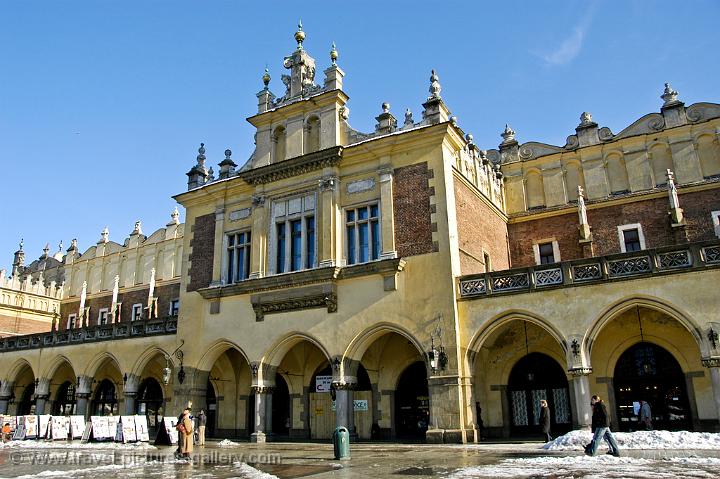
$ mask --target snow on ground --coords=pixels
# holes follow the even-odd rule
[[[675,478],[718,478],[717,471],[720,466],[720,459],[707,457],[701,458],[672,458],[659,460],[624,457],[617,458],[607,455],[592,457],[582,456],[547,456],[541,457],[503,460],[496,464],[459,469],[449,477],[452,479],[533,477],[572,478],[581,477],[585,479],[627,478],[627,477],[652,479]]]
[[[264,472],[257,469],[245,463],[241,462],[234,463],[235,470],[242,474],[242,478],[255,479],[278,479],[278,477]]]
[[[217,447],[235,447],[241,445],[228,439],[224,439],[217,443]]]
[[[629,433],[613,433],[621,451],[625,449],[656,449],[667,450],[690,449],[697,450],[720,449],[720,433],[711,433],[680,431],[671,431],[657,430],[655,431],[640,431]],[[578,450],[582,451],[584,446],[590,442],[592,435],[589,431],[579,431],[575,430],[544,444],[543,449],[559,451],[564,450]],[[607,443],[602,439],[598,451],[604,453],[607,449]]]
[[[7,448],[41,448],[64,449],[104,449],[127,450],[139,450],[158,449],[154,446],[146,442],[128,443],[102,442],[88,442],[84,443],[78,440],[71,441],[22,440],[24,441],[13,441],[6,443],[0,443],[0,449]]]

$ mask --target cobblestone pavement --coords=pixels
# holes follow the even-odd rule
[[[332,445],[315,443],[277,443],[257,444],[241,443],[219,448],[217,443],[209,443],[207,447],[196,447],[191,461],[174,459],[174,447],[131,446],[94,444],[65,446],[44,444],[37,445],[25,444],[0,448],[0,477],[72,477],[81,478],[134,477],[221,478],[270,479],[271,475],[283,479],[308,477],[314,479],[337,478],[421,478],[442,477],[465,478],[500,477],[612,477],[646,477],[656,479],[664,477],[716,477],[720,466],[720,451],[662,451],[658,450],[626,451],[620,459],[604,455],[592,458],[584,456],[581,451],[549,452],[540,448],[540,443],[507,443],[445,446],[390,444],[352,444],[350,460],[334,460]]]

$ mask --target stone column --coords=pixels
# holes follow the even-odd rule
[[[319,233],[319,261],[318,265],[322,267],[336,266],[338,258],[336,241],[338,237],[338,213],[337,209],[338,201],[338,177],[331,174],[324,174],[319,184],[320,190],[318,205],[321,213],[321,222],[320,229],[315,228]]]
[[[8,409],[10,400],[12,396],[14,385],[13,381],[2,380],[0,387],[0,415],[4,415],[8,413]]]
[[[717,412],[717,419],[715,425],[715,430],[720,431],[720,357],[710,357],[712,358],[702,359],[702,364],[709,370],[712,386],[715,409]]]
[[[461,404],[461,393],[460,378],[455,374],[450,374],[443,376],[433,376],[428,379],[428,388],[430,403],[430,415],[426,439],[427,443],[463,443],[465,439],[463,427],[465,412]]]
[[[265,206],[265,196],[261,191],[252,196],[252,204],[253,208],[252,215],[251,246],[251,257],[250,272],[249,279],[260,278],[265,276],[265,260],[267,249],[267,209]]]
[[[123,388],[125,411],[125,415],[132,415],[136,414],[136,400],[138,393],[140,378],[133,374],[126,374],[124,377],[124,390]]]
[[[573,427],[577,429],[589,430],[592,422],[592,416],[590,404],[591,397],[588,377],[592,370],[591,368],[576,368],[569,371],[572,377],[571,383],[572,393],[571,404],[573,405],[572,418]]]
[[[88,404],[92,391],[93,378],[86,376],[78,376],[78,384],[76,384],[76,415],[81,415],[87,417],[88,413]]]
[[[397,258],[397,253],[395,245],[394,228],[394,214],[393,191],[393,171],[391,166],[381,168],[378,172],[380,181],[380,197],[381,219],[381,231],[382,249],[380,257],[382,259]]]
[[[251,436],[251,442],[260,443],[266,442],[266,436],[265,432],[266,422],[266,394],[269,388],[266,386],[261,386],[255,385],[250,388],[255,393],[255,432]]]
[[[265,428],[266,438],[269,440],[272,435],[274,435],[273,430],[273,396],[274,388],[268,387],[266,390],[265,400],[266,402],[266,411]]]
[[[49,390],[50,380],[47,378],[41,378],[38,382],[35,392],[36,414],[41,415],[45,414],[46,405],[49,398]]]
[[[499,392],[500,396],[501,411],[502,415],[501,437],[506,438],[510,436],[511,422],[511,418],[510,405],[507,388],[507,385],[491,385],[489,390]],[[489,426],[485,425],[486,432]]]
[[[336,423],[336,427],[346,427],[351,435],[357,437],[354,428],[353,390],[356,384],[352,382],[339,381],[337,382],[333,382],[333,386],[336,392],[335,407]]]

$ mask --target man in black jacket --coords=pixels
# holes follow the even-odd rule
[[[610,422],[607,407],[599,396],[594,395],[591,400],[591,405],[593,409],[592,422],[592,429],[594,433],[593,439],[586,450],[586,454],[594,456],[596,454],[600,439],[602,438],[608,443],[609,449],[608,453],[618,457],[620,454],[616,441],[610,429]]]

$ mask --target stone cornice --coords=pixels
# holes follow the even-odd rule
[[[322,150],[268,165],[251,169],[240,173],[238,176],[248,183],[253,185],[264,184],[299,175],[324,168],[338,165],[342,157],[343,146],[336,146]]]

